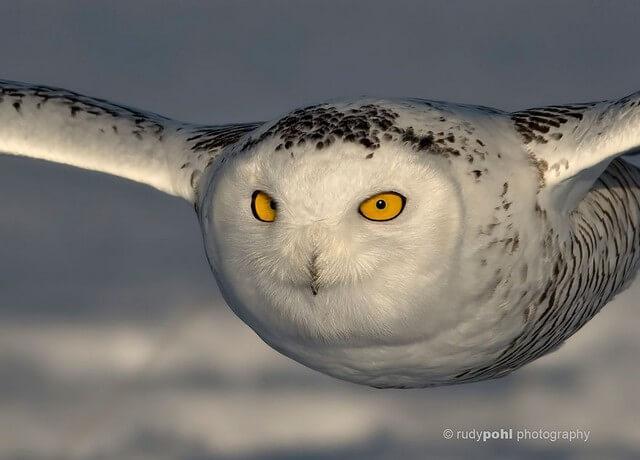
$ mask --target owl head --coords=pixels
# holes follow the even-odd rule
[[[477,175],[460,166],[450,134],[436,128],[418,130],[416,119],[425,117],[425,109],[379,101],[359,101],[324,105],[297,110],[265,126],[223,152],[210,171],[201,199],[200,214],[207,255],[220,288],[231,308],[270,345],[309,366],[349,380],[368,379],[402,372],[403,361],[419,359],[434,373],[450,372],[451,363],[464,354],[482,355],[482,347],[497,348],[495,339],[486,341],[487,331],[498,313],[485,313],[469,303],[469,289],[484,289],[484,276],[469,275],[465,259],[476,250],[468,240],[470,215],[482,215],[485,209],[469,210],[469,204],[483,199],[467,196],[471,184],[480,194],[485,189],[476,183]]]

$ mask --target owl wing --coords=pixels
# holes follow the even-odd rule
[[[57,88],[0,80],[0,152],[46,160],[111,174],[149,185],[169,194],[181,197],[191,202],[195,200],[199,178],[204,170],[224,147],[237,141],[243,136],[257,127],[259,123],[210,126],[182,123],[151,113]]]
[[[613,159],[619,157],[640,167],[640,118],[640,91],[620,99],[587,103],[549,106],[515,112],[510,115],[516,129],[529,152],[540,173],[540,194],[561,212],[569,212],[578,204]]]

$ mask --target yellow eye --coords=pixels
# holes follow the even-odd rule
[[[403,211],[406,201],[405,197],[395,192],[384,192],[375,195],[362,202],[359,207],[359,213],[369,220],[376,221],[388,221],[393,219],[396,217]]]
[[[259,220],[265,222],[272,222],[276,219],[277,213],[277,204],[269,195],[261,191],[255,191],[252,195],[252,200],[251,207],[254,217]]]

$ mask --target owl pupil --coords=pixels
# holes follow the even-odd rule
[[[274,200],[270,200],[269,205],[272,210],[277,210],[277,205],[275,201]]]
[[[376,208],[381,210],[385,208],[386,206],[386,202],[383,200],[378,200],[376,203]]]

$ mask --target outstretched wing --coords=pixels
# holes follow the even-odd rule
[[[640,160],[635,153],[640,150],[640,92],[616,100],[542,107],[512,113],[511,117],[517,130],[526,146],[541,175],[541,194],[549,200],[561,212],[570,212],[584,196],[613,159],[620,156],[631,163],[640,166]]]
[[[213,126],[195,125],[176,121],[154,114],[57,88],[0,80],[0,152],[46,160],[111,174],[149,185],[169,194],[181,197],[193,202],[197,193],[198,180],[204,170],[223,147],[235,142],[257,127],[259,123]]]

